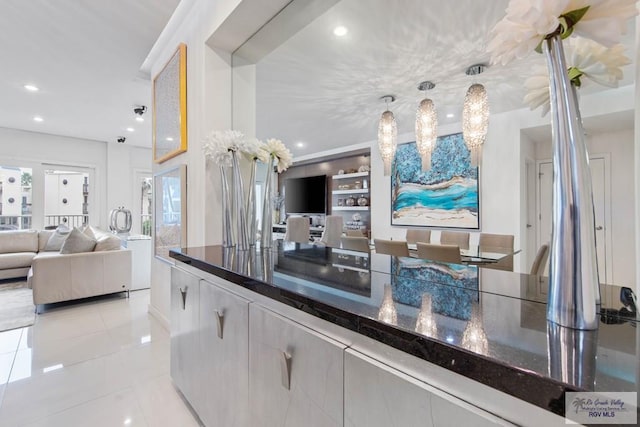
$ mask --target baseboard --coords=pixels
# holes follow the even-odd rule
[[[148,313],[155,317],[166,331],[170,332],[170,323],[168,319],[154,306],[150,303],[148,306]]]

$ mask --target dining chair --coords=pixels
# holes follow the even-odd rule
[[[407,243],[411,244],[415,244],[419,242],[430,243],[431,237],[431,230],[413,229],[407,229],[406,234],[406,238]]]
[[[549,254],[549,244],[544,244],[540,246],[540,247],[535,257],[529,275],[535,275],[540,276],[544,274],[544,272],[547,262]]]
[[[417,254],[418,258],[451,263],[455,263],[460,264],[461,262],[460,246],[454,245],[431,244],[429,243],[417,242]]]
[[[487,233],[481,233],[479,239],[479,250],[503,249],[510,250],[512,253],[514,249],[514,236],[512,235],[495,234]],[[483,267],[492,269],[509,271],[513,271],[513,255],[509,255],[495,263],[484,264]]]
[[[360,237],[356,236],[342,236],[340,240],[341,240],[342,248],[345,249],[358,251],[363,252],[370,252],[369,240],[363,236]]]
[[[366,237],[361,230],[345,230],[346,236],[353,237]]]
[[[305,217],[292,217],[287,219],[286,231],[284,240],[286,241],[302,243],[309,243],[310,234],[309,219]]]
[[[460,232],[442,231],[440,238],[440,243],[450,245],[456,245],[463,249],[469,249],[469,244],[470,234],[467,232]]]
[[[326,246],[333,247],[340,247],[343,225],[343,220],[342,216],[334,215],[330,215],[326,217],[325,223],[325,227],[319,242]]]
[[[399,241],[379,239],[374,239],[374,245],[376,253],[385,254],[402,257],[409,257],[409,252],[408,247],[406,241]]]

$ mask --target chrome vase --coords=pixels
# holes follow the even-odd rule
[[[224,248],[230,248],[235,246],[232,229],[231,214],[231,202],[228,181],[226,171],[224,166],[220,165],[219,169],[221,178],[222,188],[222,243]]]
[[[556,324],[573,329],[588,330],[597,330],[600,298],[596,251],[594,209],[590,168],[576,91],[569,78],[560,34],[545,40],[545,50],[550,80],[550,101],[552,121],[553,155],[553,185],[552,222],[547,319]]]
[[[237,240],[236,245],[236,250],[249,250],[249,241],[247,233],[247,219],[245,213],[245,202],[244,187],[237,152],[232,151],[233,185],[233,193],[234,213],[236,229],[236,236]]]
[[[272,230],[273,212],[273,206],[272,202],[273,196],[272,186],[273,164],[274,159],[273,155],[270,155],[267,165],[267,172],[265,181],[264,194],[262,217],[261,244],[261,248],[271,248],[273,244]]]
[[[247,218],[247,229],[249,242],[249,246],[255,246],[257,238],[257,222],[258,224],[257,212],[256,193],[255,193],[257,169],[257,159],[252,159],[251,172],[248,191],[246,208]]]

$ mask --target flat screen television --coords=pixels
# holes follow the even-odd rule
[[[290,178],[286,180],[284,184],[285,202],[285,209],[287,214],[326,214],[326,175],[317,176],[298,178]]]

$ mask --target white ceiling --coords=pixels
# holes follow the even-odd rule
[[[477,63],[489,63],[489,56],[486,52],[490,29],[504,16],[508,0],[458,0],[454,2],[438,0],[343,0],[259,61],[257,67],[257,137],[262,138],[276,137],[283,140],[298,157],[321,151],[377,139],[377,122],[386,105],[378,99],[389,93],[398,98],[390,107],[397,119],[400,134],[413,131],[416,107],[425,94],[416,89],[421,80],[436,82],[436,88],[428,92],[438,108],[440,125],[459,122],[466,89],[474,82],[483,83],[487,88],[492,114],[523,108],[524,81],[535,65],[545,66],[544,56],[533,53],[524,60],[516,61],[505,67],[491,66],[481,76],[471,77],[465,74],[466,68]],[[629,57],[634,57],[634,24],[630,20],[629,33],[624,39]],[[633,66],[627,66],[623,85],[632,84],[635,73]],[[350,30],[344,38],[333,36],[333,29],[340,24]],[[582,93],[604,89],[592,84],[581,88]],[[298,142],[306,143],[304,148],[295,147]],[[446,118],[447,113],[455,114],[454,118]],[[540,111],[530,112],[539,116]]]
[[[117,136],[126,136],[126,144],[151,147],[151,78],[140,71],[142,64],[180,0],[1,0],[0,5],[0,50],[3,54],[0,69],[0,127],[4,127],[115,143]],[[135,122],[134,105],[144,105],[149,108],[143,123]],[[22,87],[26,84],[34,84],[40,88],[40,92],[30,93]],[[37,114],[45,120],[39,123],[32,120]],[[127,127],[135,128],[134,132],[125,131]]]

